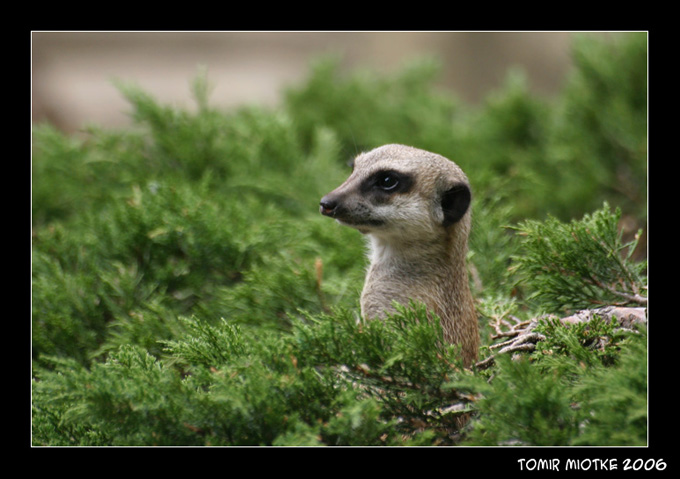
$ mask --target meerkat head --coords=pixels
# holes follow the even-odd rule
[[[355,157],[353,171],[344,183],[321,199],[320,206],[321,214],[334,218],[340,223],[354,228],[365,234],[369,234],[388,240],[397,238],[414,241],[425,240],[438,236],[455,225],[462,223],[469,229],[469,209],[471,194],[468,180],[462,170],[453,162],[439,155],[418,149],[401,145],[386,145]]]

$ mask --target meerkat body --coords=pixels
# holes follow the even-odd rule
[[[420,302],[441,318],[445,341],[460,345],[464,364],[469,365],[476,359],[479,346],[478,325],[468,281],[466,262],[467,245],[471,222],[469,208],[471,196],[468,179],[456,164],[439,155],[403,145],[386,145],[358,156],[354,161],[353,172],[344,183],[321,200],[320,213],[334,218],[342,224],[355,228],[370,238],[370,263],[361,297],[362,316],[367,319],[379,318],[394,310],[393,301],[407,306],[410,300]]]

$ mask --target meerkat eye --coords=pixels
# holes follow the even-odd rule
[[[377,180],[377,186],[385,191],[389,191],[395,189],[399,183],[399,180],[396,175],[391,173],[387,173],[380,176]]]
[[[407,173],[390,170],[382,170],[374,173],[364,180],[361,187],[364,193],[375,192],[382,200],[397,193],[401,194],[407,193],[413,185],[415,180],[413,176]]]

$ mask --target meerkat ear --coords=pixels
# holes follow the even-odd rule
[[[458,222],[464,215],[468,209],[471,201],[471,193],[468,185],[462,184],[457,184],[442,193],[441,205],[444,217],[443,224],[446,227]]]

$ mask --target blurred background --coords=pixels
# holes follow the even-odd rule
[[[340,55],[345,69],[369,68],[378,72],[395,71],[410,59],[433,56],[443,61],[441,86],[451,90],[463,101],[475,103],[503,82],[509,67],[520,67],[526,74],[531,88],[537,94],[550,95],[559,91],[570,65],[571,32],[32,32],[32,117],[34,122],[48,121],[65,132],[73,132],[89,122],[110,128],[128,124],[127,102],[111,82],[115,79],[134,82],[162,102],[187,107],[193,106],[190,83],[201,67],[207,68],[208,78],[214,89],[210,97],[213,107],[230,108],[245,104],[276,105],[282,88],[305,80],[311,59],[328,54]]]

